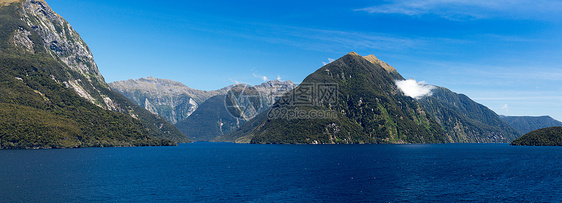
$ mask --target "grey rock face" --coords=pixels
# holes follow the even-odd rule
[[[170,122],[174,124],[190,116],[198,107],[198,106],[211,97],[222,94],[226,94],[226,90],[206,91],[198,90],[190,88],[179,82],[166,79],[160,79],[152,77],[147,77],[134,80],[133,79],[125,81],[117,81],[109,84],[111,88],[121,93],[134,102],[144,108],[167,119]]]
[[[32,30],[20,29],[15,31],[13,38],[13,44],[29,53],[34,53],[38,47],[33,44],[29,37],[31,31],[37,33],[43,42],[43,48],[54,58],[58,59],[65,64],[67,68],[78,73],[88,81],[85,81],[70,74],[68,78],[57,78],[53,75],[53,80],[75,90],[79,95],[100,107],[108,110],[123,111],[111,98],[98,89],[108,87],[96,64],[92,53],[87,45],[67,21],[52,10],[45,1],[39,0],[25,0],[21,12],[22,19]]]
[[[227,95],[228,91],[241,85],[232,85],[218,90],[210,91],[205,91],[193,89],[188,87],[182,83],[166,79],[162,79],[151,77],[146,78],[134,79],[123,81],[118,81],[108,84],[111,88],[121,93],[134,102],[144,108],[167,119],[170,122],[174,124],[186,119],[194,113],[199,107],[199,106],[212,97],[220,95]],[[274,80],[252,87],[258,92],[260,101],[260,108],[255,110],[265,109],[272,105],[282,94],[294,88],[295,84],[290,81],[284,81]],[[219,105],[214,104],[215,108],[224,108],[224,102]],[[242,120],[248,120],[253,117],[249,117]]]

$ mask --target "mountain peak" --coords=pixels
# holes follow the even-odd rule
[[[345,55],[359,56],[361,56],[355,52],[351,51],[353,52],[349,52],[348,54]]]
[[[397,70],[393,67],[389,65],[383,61],[382,61],[375,56],[371,54],[372,55],[370,55],[363,57],[365,59],[374,64],[379,65],[384,68],[387,72],[391,73],[393,72],[397,72]]]

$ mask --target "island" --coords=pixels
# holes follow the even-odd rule
[[[552,127],[544,128],[532,131],[513,141],[510,145],[531,146],[562,146],[562,126]]]

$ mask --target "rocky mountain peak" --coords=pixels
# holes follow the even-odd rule
[[[105,81],[98,69],[92,53],[86,43],[82,40],[80,36],[65,19],[52,10],[46,2],[42,0],[27,0],[23,3],[24,7],[23,11],[26,23],[43,39],[45,49],[53,56],[59,58],[71,69],[85,75],[91,80]]]
[[[364,58],[370,62],[374,64],[380,65],[382,67],[390,73],[395,72],[397,72],[397,70],[393,67],[389,65],[385,62],[379,59],[375,56],[371,54],[372,55],[369,55],[362,58]]]

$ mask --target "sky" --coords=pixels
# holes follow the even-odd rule
[[[445,87],[455,92],[464,94],[502,115],[519,116],[549,115],[562,121],[562,0],[426,0],[422,1],[406,0],[369,1],[363,0],[334,1],[330,0],[318,1],[287,0],[283,1],[206,1],[174,0],[160,1],[134,0],[46,0],[51,7],[68,21],[90,47],[100,71],[108,82],[153,76],[178,81],[196,89],[213,90],[235,83],[259,84],[267,80],[281,79],[300,83],[305,77],[325,64],[337,59],[352,51],[364,56],[373,54],[397,69],[402,76],[433,85]]]

